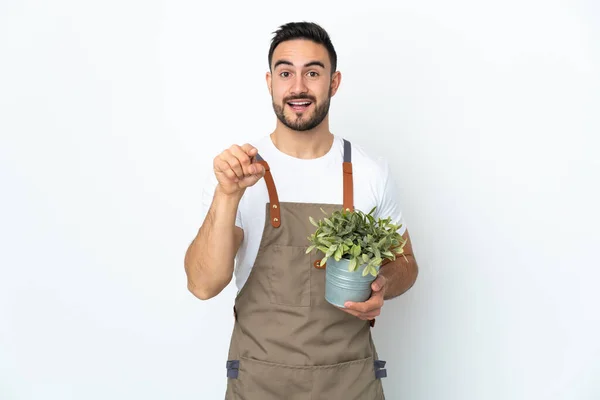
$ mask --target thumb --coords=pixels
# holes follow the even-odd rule
[[[248,186],[252,186],[258,182],[258,181],[264,177],[266,171],[265,170],[264,166],[260,164],[255,164],[256,168],[258,168],[259,171],[257,173],[247,176],[242,180],[242,184],[246,187]]]
[[[382,275],[378,275],[378,276],[372,284],[371,286],[373,291],[379,291],[384,287],[387,282],[387,278],[384,278],[386,277]]]
[[[265,167],[261,164],[260,163],[256,163],[254,168],[258,168],[258,172],[253,175],[257,177],[257,181],[258,180],[265,176],[266,171]]]

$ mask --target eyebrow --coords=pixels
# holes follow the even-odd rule
[[[324,69],[325,69],[325,67],[323,63],[319,61],[312,61],[305,64],[304,67],[318,66]],[[284,60],[278,60],[274,65],[274,69],[275,69],[280,65],[286,65],[293,66],[293,65],[290,61]]]

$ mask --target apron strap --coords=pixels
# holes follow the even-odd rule
[[[354,211],[353,194],[353,178],[352,173],[351,150],[351,146],[350,142],[344,139],[344,151],[343,174],[343,209],[349,211]]]
[[[343,174],[343,209],[345,210],[354,211],[353,190],[352,158],[351,155],[351,143],[344,138],[344,151]],[[369,325],[372,329],[375,325],[375,318],[369,320]],[[378,377],[382,376],[382,374],[385,374],[385,370],[381,371],[378,371]],[[319,259],[315,264],[316,267],[320,261]]]
[[[343,184],[343,207],[345,210],[354,211],[353,186],[353,180],[351,156],[351,143],[344,138]],[[269,196],[270,208],[270,221],[273,227],[277,228],[281,225],[280,204],[274,181],[268,163],[258,153],[256,156],[256,161],[260,164],[264,166],[265,170],[265,176],[264,176]]]
[[[273,227],[277,228],[281,225],[280,204],[277,192],[271,172],[268,163],[257,153],[256,158],[257,162],[262,165],[265,169],[265,174],[264,178],[266,183],[269,196],[270,206],[270,221]]]

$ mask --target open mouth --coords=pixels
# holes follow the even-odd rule
[[[286,103],[296,112],[302,112],[306,110],[312,103],[311,101],[307,100],[293,100]]]

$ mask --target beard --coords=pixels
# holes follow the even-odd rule
[[[289,128],[296,131],[305,131],[310,130],[316,127],[324,120],[328,113],[330,105],[331,96],[328,96],[326,100],[321,104],[316,102],[316,98],[306,95],[308,96],[291,96],[285,99],[282,103],[284,105],[278,105],[273,102],[273,109],[279,121]],[[287,102],[294,100],[307,100],[311,101],[315,108],[311,116],[306,116],[306,113],[295,113],[295,117],[287,117],[284,112]]]

